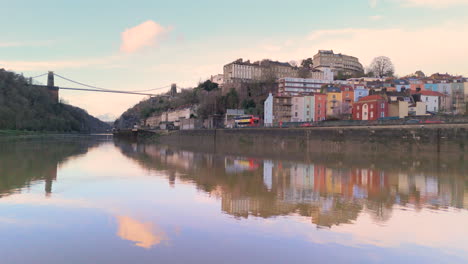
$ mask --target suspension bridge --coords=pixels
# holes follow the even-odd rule
[[[153,96],[172,96],[177,93],[177,88],[176,84],[168,85],[161,87],[145,90],[126,91],[118,90],[107,89],[98,87],[73,80],[55,73],[52,71],[48,71],[50,72],[29,78],[29,82],[31,86],[43,89],[47,89],[52,96],[58,101],[58,97],[59,90],[71,90],[93,92],[111,93],[126,94],[134,95]],[[59,78],[65,81],[81,86],[81,88],[61,87],[55,86],[55,77]],[[47,76],[47,85],[37,85],[33,84],[33,80],[40,78]],[[156,91],[170,88],[170,92],[167,94],[156,94]]]

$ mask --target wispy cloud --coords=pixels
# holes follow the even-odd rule
[[[149,20],[137,26],[128,29],[123,32],[121,36],[122,38],[122,43],[120,49],[123,52],[128,53],[132,53],[140,50],[144,48],[151,47],[157,45],[166,34],[172,30],[170,27],[164,27],[157,23],[151,20]]]
[[[370,16],[369,19],[373,21],[377,21],[383,19],[383,16],[379,15],[373,15],[375,16]]]
[[[4,68],[8,70],[19,71],[42,71],[63,69],[78,68],[94,66],[110,67],[114,67],[112,64],[124,57],[116,54],[111,56],[96,58],[89,58],[66,60],[37,61],[30,61],[16,60],[4,61],[0,60],[0,68]]]
[[[464,6],[468,5],[468,0],[395,0],[393,1],[399,2],[402,6],[407,7],[418,7],[437,8],[446,8],[458,6]]]
[[[33,47],[37,46],[38,47],[49,46],[55,43],[56,41],[51,40],[47,40],[45,41],[29,41],[31,42],[23,41],[14,41],[0,42],[0,48],[20,47]]]
[[[369,4],[371,8],[376,8],[378,4],[378,0],[369,0]]]

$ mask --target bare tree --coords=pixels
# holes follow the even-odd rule
[[[395,69],[393,64],[390,58],[384,56],[381,56],[374,58],[369,68],[369,72],[373,72],[373,76],[381,78],[384,77],[389,77],[394,75]]]
[[[298,62],[294,60],[291,60],[289,63],[291,66],[296,67],[298,66]]]

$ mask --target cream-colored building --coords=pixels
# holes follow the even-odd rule
[[[189,119],[193,116],[195,115],[195,108],[193,107],[185,107],[183,108],[177,109],[161,113],[150,117],[145,120],[145,124],[144,125],[151,128],[159,127],[161,122],[173,122],[175,127],[179,127],[180,125],[180,121],[184,119]]]
[[[259,61],[252,63],[249,61],[243,61],[241,58],[235,61],[224,66],[223,72],[224,78],[224,83],[247,82],[261,81],[270,80],[275,80],[280,78],[291,77],[299,77],[299,68],[286,63],[268,60]]]
[[[335,76],[340,72],[345,75],[349,75],[354,76],[359,75],[364,73],[364,69],[358,58],[342,54],[336,54],[331,50],[321,50],[313,57],[313,65],[314,69],[318,69],[321,70],[325,68],[329,68],[334,72]]]

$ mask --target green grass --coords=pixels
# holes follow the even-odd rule
[[[0,130],[0,136],[16,136],[33,135],[37,135],[44,134],[44,132],[27,131],[17,130]]]

